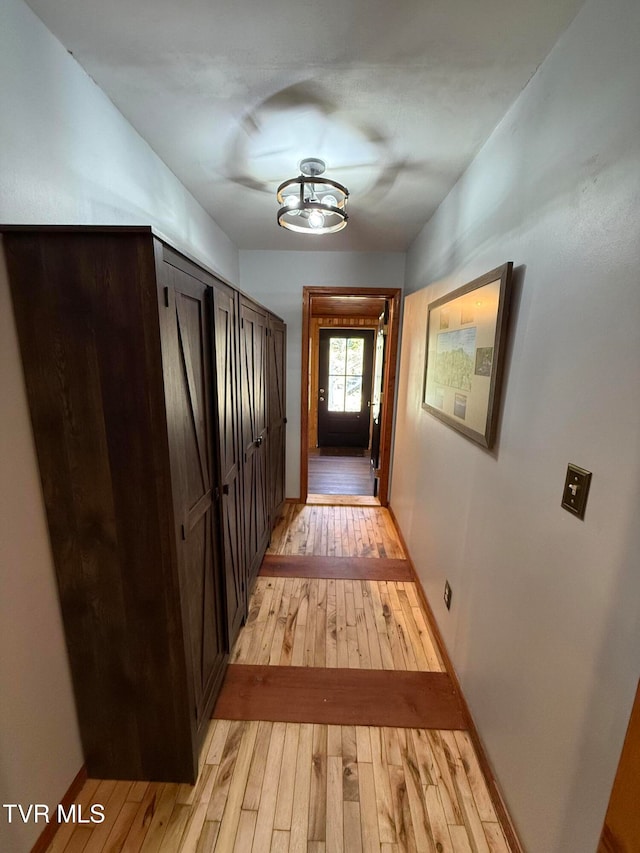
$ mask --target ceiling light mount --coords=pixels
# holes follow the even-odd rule
[[[296,232],[316,235],[334,233],[343,229],[347,223],[346,205],[349,194],[347,188],[337,182],[321,176],[325,171],[325,163],[320,158],[305,158],[299,163],[300,175],[284,182],[278,187],[276,197],[280,206],[277,216],[278,224],[282,227]]]

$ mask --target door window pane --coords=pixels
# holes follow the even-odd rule
[[[354,339],[347,339],[346,351],[347,351],[346,357],[347,365],[346,371],[347,375],[356,375],[361,376],[363,372],[364,346],[364,339],[360,338]]]
[[[345,411],[345,376],[329,376],[328,399],[328,410],[332,412],[341,412]]]
[[[345,411],[350,412],[358,412],[361,410],[362,402],[362,376],[348,376],[346,383],[346,396]]]
[[[345,364],[347,341],[343,338],[334,338],[330,338],[329,357],[329,375],[345,375]]]

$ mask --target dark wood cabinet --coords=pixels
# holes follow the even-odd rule
[[[199,752],[233,639],[246,613],[250,581],[247,542],[251,540],[251,560],[260,562],[269,535],[274,497],[267,494],[266,457],[266,335],[270,314],[255,304],[247,314],[253,327],[246,353],[239,321],[247,301],[238,292],[175,250],[148,228],[3,227],[2,243],[9,276],[86,763],[90,777],[195,782]],[[242,446],[250,432],[259,457],[260,464]],[[252,429],[240,418],[248,398]],[[238,362],[250,354],[253,374]],[[272,471],[281,463],[268,457]]]

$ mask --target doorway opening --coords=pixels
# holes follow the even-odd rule
[[[304,287],[303,292],[303,348],[301,434],[301,501],[317,503],[354,503],[387,505],[391,448],[390,444],[395,384],[400,302],[400,290],[395,288],[334,288]]]

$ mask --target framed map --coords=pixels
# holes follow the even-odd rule
[[[427,338],[422,407],[428,412],[482,446],[491,449],[495,440],[511,287],[512,263],[508,262],[428,305]]]

